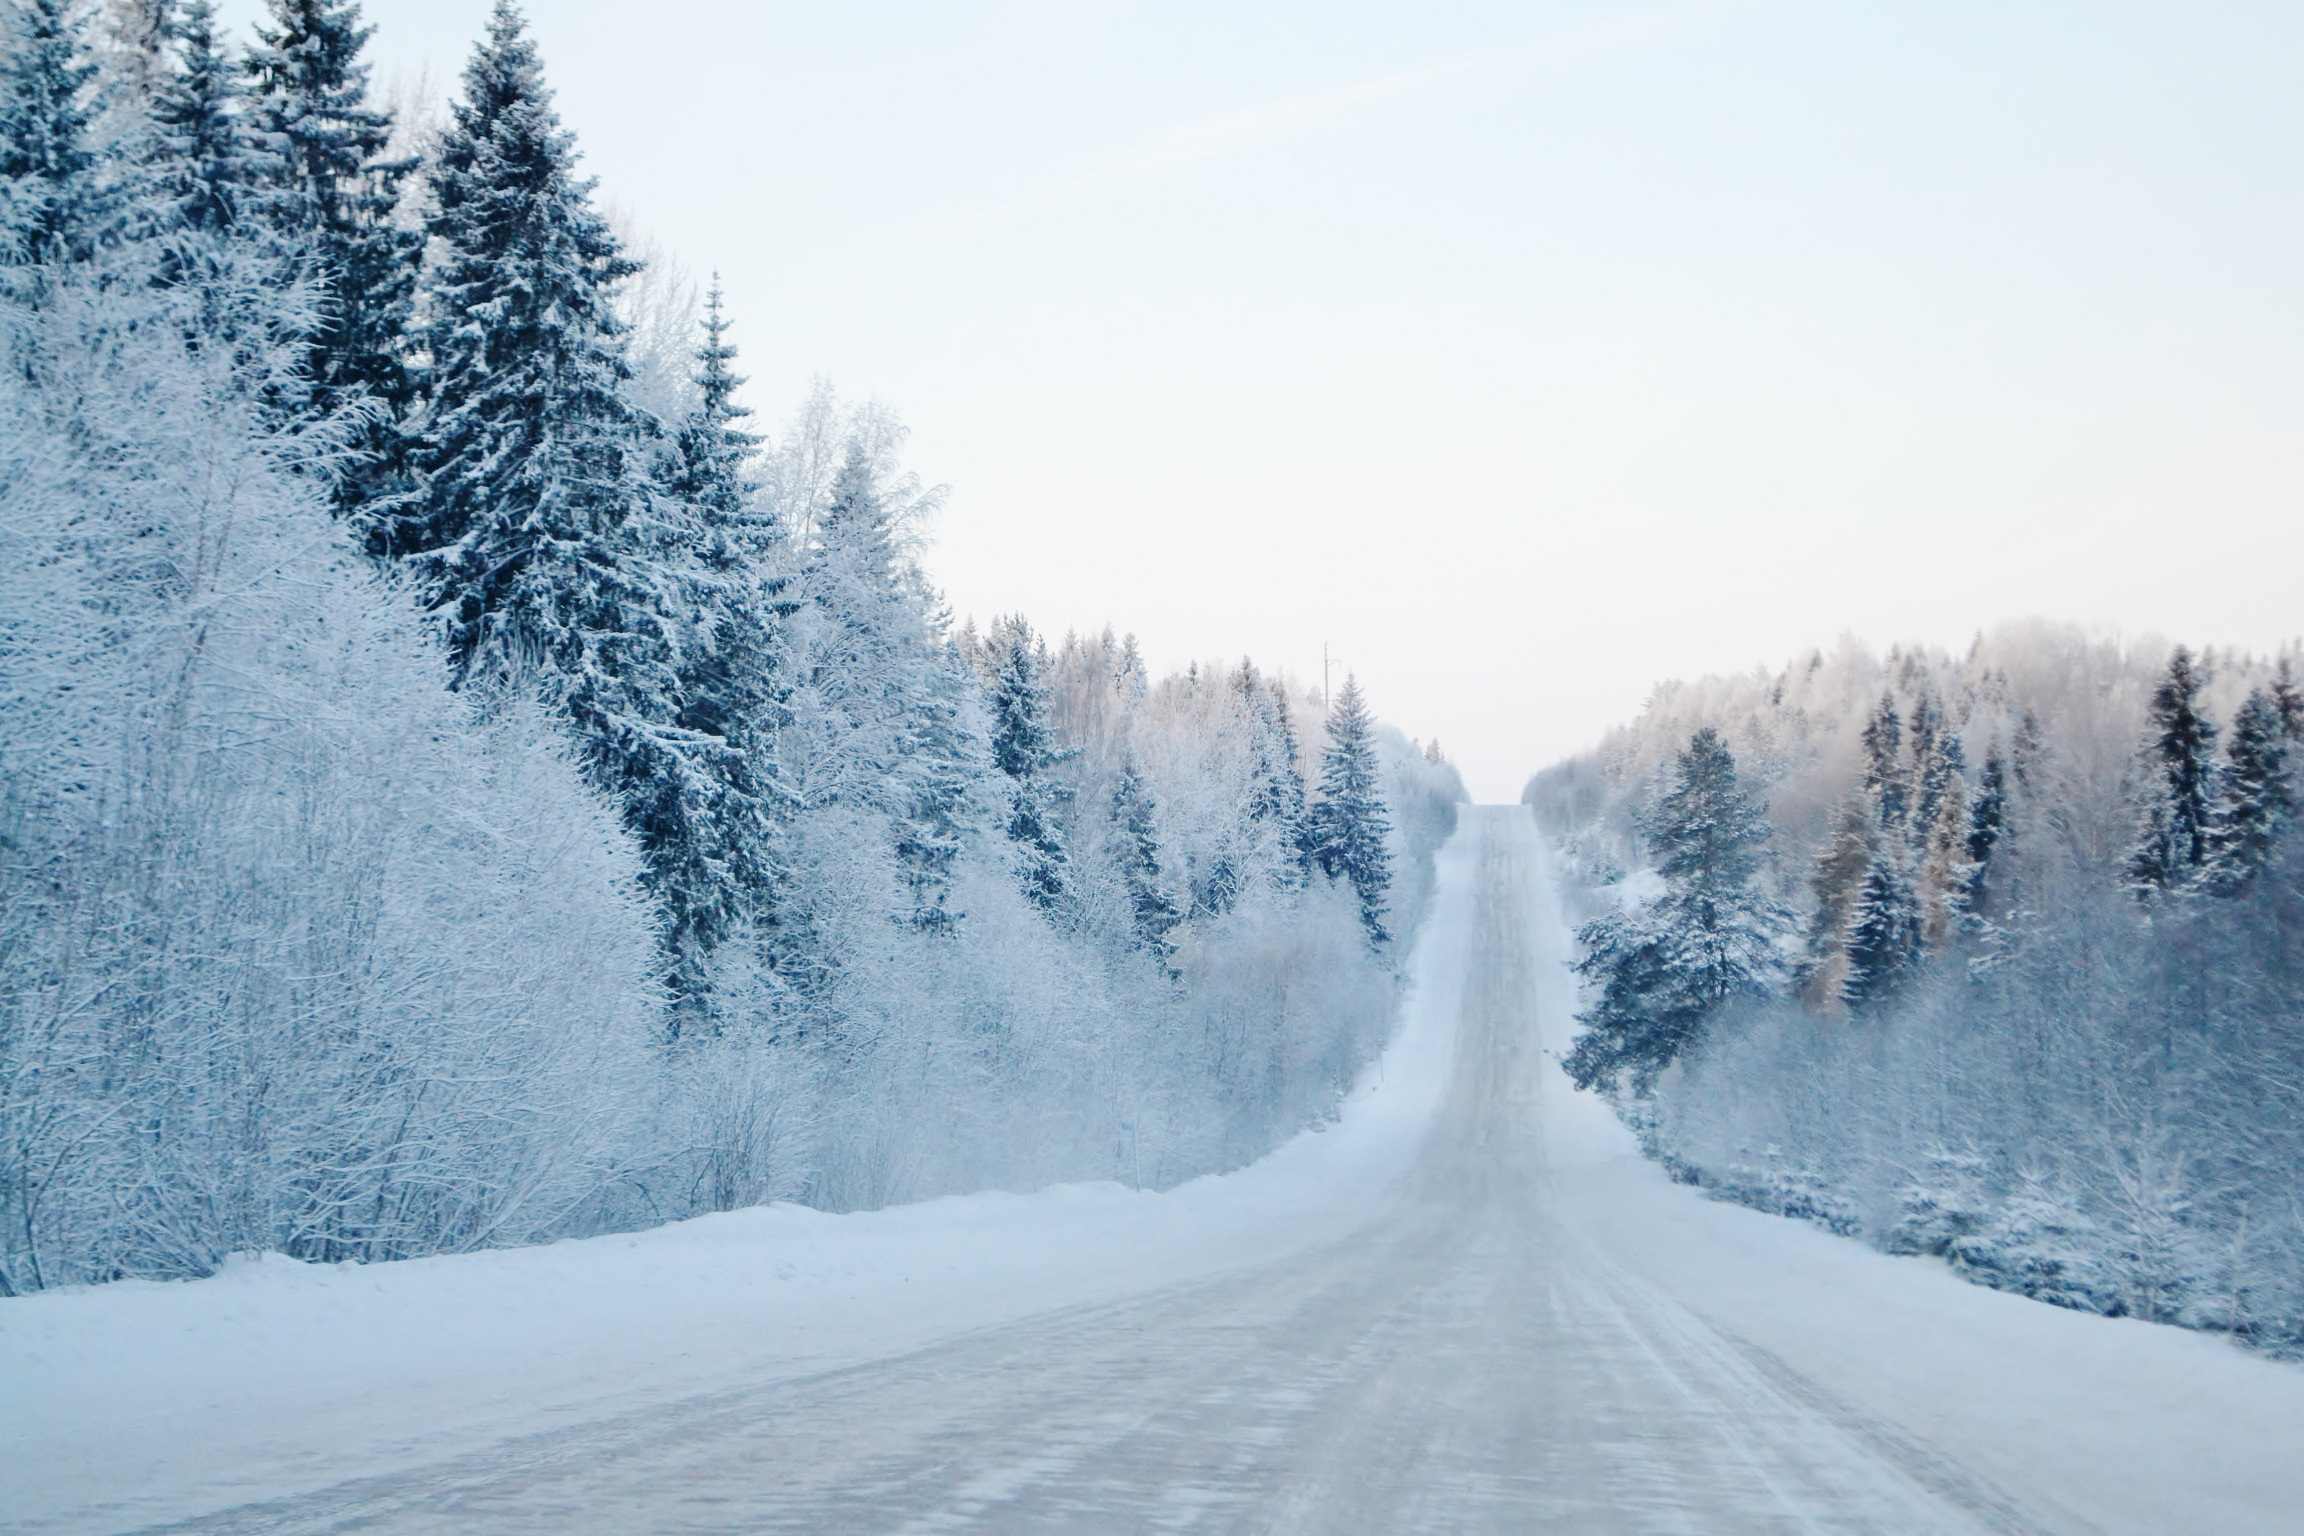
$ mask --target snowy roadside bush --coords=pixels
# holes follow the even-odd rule
[[[2020,1171],[2016,1186],[1998,1203],[1980,1232],[1951,1240],[1945,1253],[1953,1268],[1975,1282],[2069,1309],[2119,1316],[2125,1313],[2117,1281],[2102,1258],[2103,1240],[2097,1225],[2053,1176],[2036,1168]]]
[[[1974,1153],[1936,1145],[1925,1149],[1919,1170],[1897,1189],[1897,1210],[1894,1222],[1880,1237],[1880,1247],[1892,1254],[1944,1256],[1954,1242],[1979,1233],[1988,1218],[1989,1202],[1984,1182],[1985,1160]]]
[[[282,385],[286,340],[251,328],[237,352],[183,342],[190,308],[262,311],[244,289],[146,290],[131,267],[55,285],[41,308],[7,316],[17,347],[0,383],[0,418],[9,424],[0,500],[0,643],[7,731],[0,801],[0,1290],[126,1275],[206,1274],[228,1251],[269,1248],[312,1259],[381,1258],[547,1236],[595,1194],[617,1159],[656,997],[634,859],[611,811],[584,788],[555,731],[522,701],[458,698],[407,603],[345,553],[319,490],[332,439],[274,426],[262,402]],[[226,271],[220,282],[263,283],[266,273]]]

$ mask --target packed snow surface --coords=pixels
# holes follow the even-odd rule
[[[20,1531],[106,1531],[177,1522],[214,1530],[863,1530],[2296,1531],[2304,1517],[2304,1373],[2177,1330],[2065,1313],[1670,1185],[1551,1062],[1570,1029],[1565,935],[1537,833],[1520,809],[1472,811],[1446,851],[1398,1039],[1332,1125],[1239,1172],[1155,1195],[1091,1184],[836,1217],[785,1206],[550,1247],[352,1269],[253,1260],[196,1284],[129,1283],[0,1303],[0,1525]]]

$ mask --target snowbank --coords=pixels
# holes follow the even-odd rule
[[[1907,1441],[2020,1495],[2024,1510],[2058,1528],[2148,1532],[2293,1532],[2304,1528],[2304,1370],[2248,1354],[2223,1339],[2152,1324],[2071,1312],[1963,1282],[1938,1259],[1890,1256],[1806,1224],[1707,1199],[1670,1181],[1605,1105],[1553,1070],[1542,1077],[1538,1111],[1559,1225],[1602,1255],[1621,1282],[1685,1309],[1744,1356],[1760,1384],[1798,1402],[1828,1392],[1828,1412],[1856,1434]],[[1548,877],[1529,898],[1541,924],[1538,1011],[1554,1048],[1564,1046],[1574,1001],[1560,888]]]
[[[967,1330],[1259,1262],[1345,1234],[1383,1204],[1369,1196],[1412,1164],[1447,1082],[1469,950],[1470,818],[1439,856],[1437,897],[1412,959],[1411,987],[1396,1039],[1349,1096],[1336,1125],[1300,1136],[1253,1166],[1153,1194],[1103,1182],[956,1197],[869,1213],[832,1215],[788,1205],[693,1219],[637,1234],[374,1266],[309,1266],[273,1256],[240,1261],[208,1280],[63,1290],[0,1303],[0,1443],[8,1447],[0,1523],[14,1530],[80,1530],[187,1517],[224,1505],[419,1463],[487,1439],[538,1430],[687,1395],[880,1358]]]

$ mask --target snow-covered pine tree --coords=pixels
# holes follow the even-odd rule
[[[1922,912],[1910,855],[1903,838],[1880,828],[1874,836],[1872,854],[1850,915],[1846,938],[1847,965],[1842,985],[1842,1003],[1854,1013],[1877,1008],[1901,989],[1919,963],[1922,951]]]
[[[930,656],[924,688],[910,710],[913,750],[905,765],[908,797],[900,815],[897,850],[913,900],[913,922],[924,928],[944,930],[966,915],[948,906],[955,869],[964,847],[985,826],[985,790],[991,771],[983,702],[975,674],[956,646],[947,640]]]
[[[1305,789],[1297,763],[1297,750],[1282,691],[1267,685],[1250,659],[1244,657],[1232,680],[1250,741],[1250,776],[1246,813],[1249,829],[1269,863],[1271,881],[1283,889],[1300,888],[1303,872],[1300,852],[1304,831]]]
[[[634,444],[653,435],[623,394],[628,375],[611,296],[637,270],[591,203],[592,182],[577,176],[574,136],[561,126],[520,10],[500,0],[467,69],[432,171],[425,232],[438,248],[418,343],[429,359],[430,400],[410,428],[412,463],[420,484],[394,508],[393,549],[416,555],[448,615],[451,650],[462,668],[483,652],[532,647],[561,628],[520,599],[536,545],[583,541],[567,523],[620,516],[644,497]]]
[[[1315,865],[1307,843],[1309,831],[1308,791],[1302,767],[1302,751],[1286,686],[1278,677],[1269,682],[1271,717],[1276,727],[1279,746],[1280,782],[1285,802],[1285,824],[1293,829],[1293,844],[1286,852],[1307,879]]]
[[[2007,832],[2008,802],[2010,789],[2006,759],[1997,746],[1988,750],[1980,774],[1978,790],[1970,806],[1965,856],[1970,871],[1963,904],[1970,915],[1981,920],[1992,916],[1998,892],[1992,880],[1993,859]]]
[[[1862,740],[1865,762],[1864,787],[1874,807],[1875,818],[1882,826],[1902,828],[1909,796],[1901,758],[1902,726],[1892,694],[1884,693],[1863,731]]]
[[[1600,985],[1600,995],[1578,1019],[1585,1027],[1562,1064],[1579,1087],[1609,1086],[1627,1078],[1635,1094],[1646,1095],[1658,1075],[1699,1040],[1708,1020],[1732,999],[1770,996],[1783,980],[1780,943],[1790,915],[1757,885],[1770,835],[1764,804],[1738,777],[1734,760],[1716,730],[1698,730],[1675,761],[1669,786],[1648,818],[1647,834],[1665,892],[1646,907],[1589,922],[1579,933],[1578,976]]]
[[[1965,780],[1955,771],[1930,793],[1934,806],[1922,852],[1919,885],[1923,948],[1931,954],[1940,951],[1962,931],[1974,874],[1967,852],[1972,825]],[[1940,763],[1958,758],[1959,736],[1947,731],[1940,739],[1935,758]]]
[[[369,66],[361,56],[372,33],[357,0],[268,0],[269,21],[256,24],[257,41],[245,60],[253,126],[269,148],[270,189],[263,211],[284,236],[302,248],[324,303],[321,322],[309,340],[307,366],[316,407],[331,412],[364,396],[382,413],[367,423],[359,445],[366,458],[338,480],[337,505],[355,514],[399,475],[400,424],[412,407],[417,384],[407,356],[414,295],[425,235],[396,218],[403,188],[419,162],[389,154],[392,117],[369,103]]]
[[[1164,967],[1173,959],[1176,947],[1170,935],[1181,920],[1181,912],[1164,885],[1156,807],[1149,787],[1132,759],[1124,762],[1115,782],[1109,809],[1112,833],[1116,843],[1115,862],[1123,877],[1137,945]]]
[[[1906,799],[1908,832],[1916,850],[1924,849],[1934,825],[1937,808],[1950,774],[1961,765],[1947,760],[1944,748],[1947,735],[1942,709],[1932,692],[1923,691],[1913,704],[1906,733],[1911,755],[1910,784]]]
[[[2291,747],[2276,699],[2268,689],[2252,690],[2234,717],[2207,840],[2207,854],[2199,877],[2205,890],[2228,896],[2244,893],[2271,860],[2279,840],[2295,818],[2295,791],[2290,762]]]
[[[1379,949],[1390,942],[1386,921],[1392,873],[1388,841],[1391,825],[1374,746],[1374,721],[1355,677],[1348,675],[1328,719],[1328,742],[1322,757],[1318,799],[1307,815],[1306,843],[1315,866],[1326,878],[1349,880],[1358,897],[1362,924],[1370,945]]]
[[[2188,648],[2179,645],[2151,697],[2147,712],[2148,737],[2141,753],[2135,836],[2123,869],[2131,889],[2145,898],[2186,884],[2205,862],[2215,797],[2215,726],[2203,712],[2200,696],[2207,679]]]
[[[260,146],[246,119],[238,71],[220,44],[213,0],[187,0],[173,27],[179,67],[161,77],[150,107],[152,164],[141,169],[137,220],[159,235],[218,236],[245,229],[258,216],[266,198],[269,156]]]
[[[2293,656],[2282,656],[2268,689],[2286,737],[2292,743],[2304,743],[2304,686],[2297,683]]]
[[[410,428],[414,489],[397,499],[389,544],[406,555],[443,627],[459,680],[536,688],[567,712],[594,780],[623,804],[648,857],[648,886],[667,914],[668,963],[678,983],[726,924],[731,904],[725,836],[711,824],[723,808],[725,739],[684,724],[682,659],[711,619],[695,515],[658,485],[650,460],[661,426],[630,403],[613,289],[636,269],[596,211],[517,6],[498,0],[439,149],[428,230],[440,258],[431,270],[422,343],[429,358],[430,397]]]
[[[1114,682],[1123,700],[1132,705],[1141,703],[1148,695],[1150,687],[1149,675],[1136,635],[1131,632],[1122,638],[1120,651],[1115,664]]]
[[[77,0],[11,0],[0,20],[6,31],[0,38],[0,267],[18,274],[10,286],[30,298],[45,285],[47,264],[80,260],[91,254],[105,233],[116,205],[112,184],[103,173],[92,133],[96,108],[92,90],[98,69],[90,56],[84,18]]]
[[[1964,742],[1958,732],[1946,725],[1934,700],[1924,700],[1915,711],[1915,727],[1912,736],[1915,757],[1911,812],[1912,836],[1916,850],[1924,852],[1937,824],[1941,803],[1955,784],[1963,783],[1966,767]]]
[[[788,553],[779,522],[762,503],[749,469],[761,440],[743,426],[751,412],[735,398],[742,385],[716,276],[709,294],[693,379],[693,406],[674,434],[661,472],[666,492],[694,523],[701,574],[694,586],[696,608],[710,617],[708,630],[691,638],[679,657],[680,725],[723,744],[725,749],[697,755],[697,765],[711,776],[711,839],[691,846],[696,865],[677,882],[681,889],[719,892],[720,901],[675,913],[674,954],[684,958],[675,991],[690,998],[705,989],[705,957],[739,927],[760,933],[774,927],[774,895],[784,870],[779,844],[792,810],[775,774],[775,734],[784,706]]]
[[[1010,782],[1006,833],[1013,847],[1018,880],[1029,900],[1045,914],[1057,914],[1069,894],[1070,873],[1060,811],[1069,791],[1047,771],[1069,755],[1055,741],[1048,719],[1048,697],[1042,674],[1045,649],[1020,615],[998,625],[998,667],[987,693],[992,717],[991,746],[993,762]]]

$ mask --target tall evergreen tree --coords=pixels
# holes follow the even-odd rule
[[[2293,658],[2282,656],[2268,691],[2286,737],[2291,743],[2304,743],[2304,688],[2296,681]]]
[[[260,150],[244,116],[242,94],[234,66],[220,45],[213,0],[187,0],[174,29],[180,67],[163,77],[149,111],[153,129],[151,148],[156,163],[146,168],[145,205],[138,213],[156,232],[222,235],[238,230],[256,216],[265,199],[268,156]]]
[[[1913,702],[1905,733],[1910,753],[1909,787],[1904,802],[1908,812],[1905,819],[1915,849],[1926,844],[1945,783],[1946,765],[1941,754],[1945,731],[1941,709],[1932,691],[1923,690]]]
[[[1124,763],[1115,782],[1109,810],[1117,847],[1117,862],[1128,898],[1136,944],[1165,967],[1176,953],[1171,934],[1182,918],[1176,903],[1164,886],[1156,809],[1152,794],[1132,759]]]
[[[253,124],[269,148],[272,185],[264,210],[285,237],[300,246],[323,299],[320,321],[308,340],[307,367],[317,407],[331,411],[365,396],[380,410],[361,443],[370,459],[341,481],[338,502],[354,511],[394,482],[400,473],[398,424],[413,407],[417,383],[408,359],[413,303],[425,232],[402,224],[397,215],[404,185],[419,162],[389,154],[393,119],[369,104],[369,67],[362,55],[372,34],[358,0],[268,0],[269,22],[260,22],[246,62]]]
[[[951,909],[948,902],[955,868],[964,845],[984,824],[981,787],[989,775],[990,751],[981,720],[979,686],[971,665],[949,640],[936,653],[911,713],[914,750],[907,762],[907,799],[902,811],[897,848],[913,895],[915,925],[936,930],[947,929],[966,915]]]
[[[1293,829],[1293,846],[1287,850],[1305,876],[1313,869],[1313,860],[1307,846],[1309,809],[1301,746],[1286,686],[1276,677],[1269,684],[1271,717],[1277,731],[1283,825]]]
[[[1911,829],[1915,847],[1924,849],[1937,824],[1941,804],[1954,785],[1962,783],[1966,768],[1964,743],[1959,733],[1945,726],[1932,700],[1926,700],[1915,711],[1916,728],[1912,735],[1915,757],[1911,809]]]
[[[702,957],[741,926],[757,932],[775,928],[774,896],[785,871],[780,840],[792,811],[776,775],[776,731],[782,717],[787,660],[785,546],[779,522],[760,502],[749,468],[760,440],[743,426],[751,412],[735,398],[742,385],[715,278],[695,359],[694,405],[673,437],[664,476],[667,494],[689,515],[699,543],[690,603],[708,626],[683,649],[678,662],[679,725],[723,746],[696,758],[712,779],[709,858],[680,882],[682,888],[717,895],[711,906],[687,914],[692,993],[701,987]]]
[[[1881,829],[1849,920],[1846,941],[1847,965],[1842,986],[1842,1002],[1854,1013],[1874,1009],[1900,992],[1920,961],[1923,945],[1922,911],[1907,845],[1902,837]]]
[[[1578,975],[1599,985],[1599,996],[1579,1018],[1585,1027],[1562,1064],[1579,1087],[1611,1085],[1627,1077],[1634,1092],[1645,1096],[1661,1072],[1696,1044],[1716,1011],[1738,998],[1769,996],[1783,980],[1780,943],[1790,917],[1758,884],[1769,834],[1764,804],[1738,777],[1733,757],[1716,731],[1706,726],[1677,757],[1668,788],[1648,820],[1647,836],[1665,892],[1647,907],[1589,922],[1579,933]]]
[[[2143,897],[2185,884],[2206,860],[2215,794],[2215,727],[2203,713],[2200,696],[2207,680],[2188,648],[2178,646],[2147,707],[2148,737],[2142,752],[2136,834],[2124,867],[2130,887]]]
[[[2207,854],[2201,874],[2202,885],[2216,895],[2235,895],[2246,890],[2271,860],[2282,836],[2293,821],[2296,809],[2290,743],[2275,696],[2267,689],[2252,690],[2235,716],[2207,840]]]
[[[1391,824],[1374,743],[1374,722],[1355,677],[1348,676],[1328,720],[1328,743],[1322,757],[1319,798],[1308,813],[1306,841],[1314,866],[1327,878],[1349,880],[1358,896],[1362,924],[1371,946],[1382,948],[1392,937],[1386,924],[1391,878],[1391,857],[1388,845]]]
[[[1268,687],[1250,660],[1244,658],[1232,681],[1250,736],[1250,780],[1247,799],[1247,818],[1252,828],[1266,837],[1272,880],[1282,888],[1297,888],[1304,870],[1300,861],[1306,794],[1298,763],[1292,724],[1287,720],[1285,697],[1276,687]]]
[[[1974,869],[1967,856],[1972,822],[1964,778],[1955,773],[1930,794],[1935,806],[1923,846],[1919,888],[1923,948],[1929,952],[1940,951],[1961,932],[1968,914]],[[1956,756],[1959,737],[1947,733],[1941,740],[1949,742]],[[1940,746],[1936,756],[1941,761],[1947,756]]]
[[[498,1],[441,144],[428,229],[438,251],[423,341],[431,360],[431,395],[411,429],[414,488],[398,500],[388,543],[406,554],[444,627],[458,677],[537,688],[567,712],[594,780],[621,801],[647,855],[647,883],[666,914],[666,942],[676,985],[687,986],[728,909],[727,837],[713,825],[728,776],[717,764],[728,742],[684,723],[682,659],[711,615],[696,613],[698,528],[692,511],[659,490],[649,460],[659,429],[624,393],[630,377],[612,304],[614,286],[635,271],[595,209],[517,7]]]
[[[612,301],[616,287],[638,271],[591,204],[592,182],[577,175],[575,139],[561,126],[521,14],[511,0],[498,0],[439,147],[426,228],[438,251],[419,344],[430,359],[430,401],[409,429],[417,490],[400,501],[390,540],[398,551],[417,553],[449,615],[451,647],[461,666],[481,651],[529,647],[563,629],[526,597],[541,556],[550,563],[556,546],[592,547],[584,528],[616,523],[647,498],[637,445],[654,434],[624,393],[630,377]]]
[[[1892,695],[1884,693],[1862,733],[1865,767],[1864,785],[1880,825],[1899,828],[1904,825],[1908,794],[1901,758],[1902,726]]]
[[[1151,683],[1136,635],[1131,632],[1123,638],[1119,654],[1115,663],[1114,680],[1122,698],[1130,704],[1140,703],[1149,693]]]
[[[1993,860],[2007,834],[2008,802],[2010,790],[2006,760],[1997,746],[1988,751],[1980,775],[1977,793],[1970,806],[1965,856],[1969,869],[1965,906],[1974,917],[1985,918],[1992,916],[1997,893],[1992,880]]]
[[[114,200],[93,140],[95,64],[90,57],[83,15],[76,0],[8,0],[0,49],[0,263],[34,274],[43,264],[82,259],[93,252],[111,216]]]
[[[1027,897],[1045,913],[1056,913],[1069,895],[1070,871],[1060,811],[1067,792],[1047,771],[1069,755],[1056,743],[1050,723],[1041,647],[1027,623],[1016,617],[1002,626],[1004,640],[988,695],[993,719],[991,742],[993,762],[1010,781],[1006,833],[1015,850],[1017,875]]]
[[[885,830],[910,896],[910,909],[887,914],[922,928],[945,931],[962,916],[947,906],[953,870],[964,840],[990,819],[983,799],[992,775],[973,666],[961,652],[966,636],[940,638],[941,624],[904,558],[865,442],[851,437],[789,591],[784,680],[776,739],[777,782],[801,822],[836,814]],[[837,974],[843,957],[823,952],[807,912],[787,913],[793,927],[778,943],[777,970],[789,978]]]

